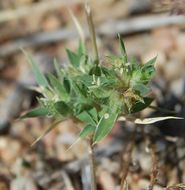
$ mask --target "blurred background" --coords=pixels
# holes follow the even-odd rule
[[[71,120],[62,123],[32,148],[30,145],[52,122],[50,118],[40,118],[21,120],[17,119],[23,112],[36,106],[38,94],[28,88],[36,84],[29,65],[21,49],[22,48],[31,53],[44,73],[53,72],[53,61],[55,57],[61,65],[67,63],[65,48],[75,50],[78,46],[79,36],[68,10],[70,9],[82,25],[87,38],[87,44],[90,54],[92,49],[88,37],[86,17],[85,17],[83,0],[0,0],[0,190],[89,190],[90,177],[87,155],[87,146],[85,141],[78,141],[72,148],[68,149],[76,140],[79,132]],[[117,32],[122,35],[130,58],[135,58],[143,63],[157,55],[156,76],[152,82],[153,95],[156,100],[151,104],[159,109],[146,109],[138,117],[153,117],[171,115],[185,118],[185,0],[94,0],[90,2],[92,8],[101,60],[105,62],[105,55],[119,54],[119,47],[117,37]],[[145,137],[150,137],[150,141],[155,147],[155,152],[157,156],[158,170],[157,183],[154,189],[159,190],[167,186],[185,182],[185,120],[170,120],[151,125],[142,126],[137,129],[134,142],[137,142],[132,151],[131,160],[127,180],[131,190],[143,190],[148,187],[153,164],[150,153],[147,149],[148,145]],[[124,169],[124,164],[128,162],[125,157],[130,150],[127,145],[131,142],[135,127],[131,122],[116,124],[111,135],[110,135],[96,147],[98,190],[117,190],[120,183],[120,176]]]

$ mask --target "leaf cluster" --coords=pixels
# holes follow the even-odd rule
[[[70,64],[64,67],[60,67],[58,63],[54,60],[56,75],[50,73],[45,76],[39,69],[37,65],[34,61],[31,56],[27,56],[31,65],[41,93],[42,97],[38,98],[39,106],[24,115],[23,118],[28,117],[46,116],[65,119],[68,118],[73,118],[82,123],[84,127],[80,133],[80,137],[84,138],[90,135],[93,135],[93,142],[95,143],[103,139],[111,130],[118,117],[123,114],[131,114],[142,110],[149,106],[152,101],[152,98],[147,97],[150,90],[148,86],[150,81],[154,75],[155,71],[154,68],[154,64],[156,60],[156,57],[144,64],[140,64],[133,60],[129,61],[124,44],[120,36],[119,35],[119,40],[121,52],[121,55],[117,56],[108,56],[109,63],[106,66],[102,64],[96,64],[87,53],[85,45],[81,41],[77,52],[73,52],[68,49],[66,50]]]

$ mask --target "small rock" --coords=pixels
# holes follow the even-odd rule
[[[19,141],[15,139],[13,139],[6,137],[0,137],[0,156],[3,161],[8,164],[12,164],[21,153],[22,149],[22,147]]]
[[[137,163],[137,160],[144,173],[150,174],[151,172],[152,166],[152,162],[151,155],[148,153],[144,152],[145,148],[144,145],[140,148],[142,149],[134,150],[133,153],[133,159],[136,160]]]
[[[27,176],[20,176],[16,178],[11,182],[10,189],[11,190],[38,190],[38,189],[32,178]]]
[[[166,65],[165,63],[164,72],[164,76],[167,81],[171,81],[179,79],[180,77],[184,75],[185,70],[185,66],[182,61],[183,60],[181,60],[176,57],[172,58]]]
[[[115,189],[116,186],[115,181],[113,177],[108,171],[104,170],[100,170],[99,173],[99,181],[101,185],[104,190],[111,190]]]
[[[173,94],[177,97],[180,98],[184,95],[185,91],[185,77],[178,79],[172,82],[170,86],[170,89]]]
[[[46,17],[42,23],[43,28],[46,32],[47,31],[55,30],[60,27],[61,24],[59,18],[57,16],[53,15],[49,15],[48,17],[47,15],[47,19]]]

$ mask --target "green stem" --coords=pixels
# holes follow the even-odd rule
[[[91,185],[91,190],[97,190],[96,183],[96,165],[95,160],[94,147],[93,142],[94,141],[90,140],[89,145],[89,157],[90,165],[91,179],[91,183],[90,187]]]
[[[95,29],[92,17],[92,13],[90,7],[88,3],[86,3],[85,8],[87,18],[89,31],[90,33],[90,35],[93,47],[94,59],[94,61],[96,65],[99,65],[99,58],[97,45],[96,40],[96,36]]]

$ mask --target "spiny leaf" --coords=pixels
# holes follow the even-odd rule
[[[73,81],[72,84],[73,89],[76,94],[76,96],[77,96],[84,99],[85,97],[86,99],[88,89],[87,88],[84,84],[80,84],[75,81]]]
[[[144,103],[138,101],[136,104],[135,103],[131,109],[131,113],[135,113],[141,111],[146,108],[152,103],[153,99],[154,98],[150,98],[147,97],[143,98],[144,102]]]
[[[81,55],[79,56],[84,55],[85,55],[86,51],[85,45],[82,40],[80,40],[78,50],[78,55]]]
[[[106,98],[110,96],[112,91],[109,91],[100,87],[98,87],[96,88],[91,90],[97,98]]]
[[[48,114],[48,110],[46,108],[42,107],[38,107],[38,108],[33,109],[20,117],[22,119],[26,118],[39,117],[47,116]]]
[[[91,86],[93,81],[93,77],[87,74],[84,74],[76,77],[74,77],[74,80],[79,82],[82,83],[87,87]]]
[[[151,59],[147,62],[144,64],[143,69],[144,69],[150,66],[154,66],[155,62],[156,62],[157,56],[155,56],[155,57]]]
[[[68,49],[66,51],[71,64],[75,67],[78,67],[80,63],[80,57],[75,53]]]
[[[48,87],[48,82],[44,75],[43,74],[40,70],[37,64],[29,54],[25,53],[25,54],[27,58],[27,59],[31,65],[32,67],[33,72],[35,76],[36,80],[39,85],[44,87]]]
[[[77,118],[81,120],[83,122],[87,124],[90,124],[94,126],[96,125],[96,123],[94,119],[90,114],[88,111],[84,111],[78,115]]]
[[[55,58],[54,60],[54,65],[56,73],[58,77],[62,82],[63,79],[62,72],[61,72],[59,64]]]
[[[82,130],[79,135],[81,138],[85,138],[89,135],[93,133],[94,133],[95,129],[96,129],[95,126],[90,125],[86,125],[88,126],[85,126]]]
[[[134,70],[131,77],[130,82],[131,87],[133,87],[139,83],[143,82],[142,81],[141,78],[142,80],[142,73],[140,69],[136,69],[138,70]]]
[[[149,80],[150,81],[151,80],[155,73],[154,63],[156,62],[157,57],[154,57],[145,64],[143,66],[141,70],[142,74],[142,77],[143,83],[147,84]]]
[[[124,43],[119,33],[118,35],[120,46],[121,51],[122,55],[125,57],[125,61],[127,64],[128,60],[127,55]]]
[[[51,84],[53,87],[57,92],[61,99],[62,100],[66,102],[69,101],[69,97],[70,98],[68,93],[66,91],[63,85],[59,82],[57,78],[54,78],[56,77],[51,74],[48,74],[48,77],[51,83]]]
[[[45,130],[43,134],[38,137],[31,145],[32,146],[33,146],[44,137],[53,129],[57,126],[57,124],[61,123],[63,120],[60,120],[55,122]]]
[[[139,83],[133,86],[133,88],[134,90],[139,92],[140,94],[140,96],[145,96],[150,92],[150,88],[149,88],[145,85],[141,83]]]

